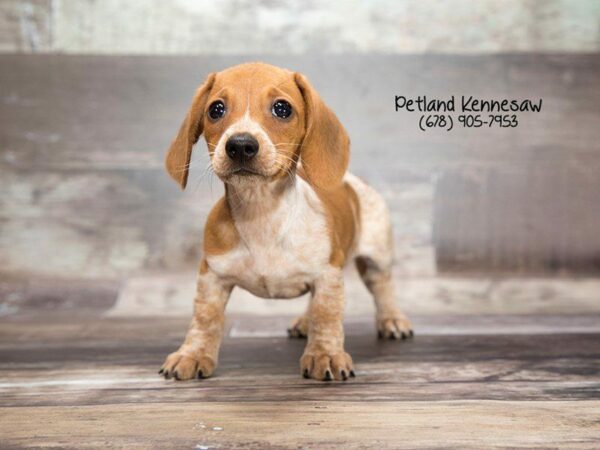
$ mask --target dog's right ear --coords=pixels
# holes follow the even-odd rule
[[[180,128],[167,153],[165,164],[168,172],[173,179],[178,182],[183,190],[187,183],[188,174],[191,157],[192,147],[198,140],[203,131],[203,116],[206,106],[207,97],[214,83],[215,77],[215,73],[211,73],[203,84],[198,89],[194,97],[190,108]]]

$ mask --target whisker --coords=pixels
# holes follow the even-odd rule
[[[291,143],[287,143],[286,142],[282,143],[272,144],[276,147],[284,145],[295,146],[300,146],[303,144]]]
[[[202,181],[207,175],[211,175],[214,171],[211,160],[209,161],[202,173],[195,181],[194,179],[195,185],[194,192],[196,192],[200,186]]]
[[[189,169],[195,162],[197,165],[198,161],[194,161],[189,163],[178,167],[178,170],[174,171],[177,173],[180,173],[185,171]]]
[[[280,154],[279,153],[276,157],[276,162],[278,157],[294,163],[297,161],[297,158],[293,157],[290,157],[286,155]]]

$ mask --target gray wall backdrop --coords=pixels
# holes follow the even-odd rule
[[[207,156],[203,142],[196,147],[189,190],[182,194],[163,171],[163,155],[185,112],[195,88],[209,72],[245,61],[260,59],[306,73],[345,124],[353,140],[352,170],[370,181],[387,197],[395,224],[399,277],[430,277],[439,273],[590,274],[600,269],[600,207],[600,114],[599,1],[368,1],[361,2],[267,1],[76,1],[70,0],[20,1],[0,1],[0,50],[10,54],[0,55],[0,274],[4,277],[42,277],[122,280],[130,276],[192,269],[198,261],[204,218],[223,188],[216,179],[203,175]],[[544,98],[542,113],[521,115],[519,128],[420,132],[414,115],[394,112],[394,94],[443,96],[468,94],[488,98]],[[57,55],[52,53],[81,53],[85,55]]]
[[[26,52],[128,54],[297,54],[314,52],[339,53],[410,53],[421,52],[466,53],[527,51],[532,52],[562,52],[597,51],[600,47],[600,3],[596,0],[371,0],[332,0],[326,1],[304,0],[171,0],[101,0],[2,0],[0,4],[0,52]]]
[[[374,184],[388,198],[395,225],[399,270],[407,276],[429,276],[440,270],[535,272],[594,272],[599,268],[600,180],[600,60],[586,56],[346,56],[260,57],[265,60],[306,73],[344,123],[352,139],[351,169]],[[197,264],[204,218],[223,190],[220,181],[206,174],[207,152],[203,140],[195,148],[188,191],[182,193],[163,171],[163,155],[180,123],[194,91],[208,73],[247,60],[240,57],[142,57],[0,56],[3,93],[0,109],[1,178],[0,205],[0,271],[5,273],[56,276],[116,278],[146,270],[177,270]],[[393,111],[395,93],[425,94],[441,98],[464,93],[485,98],[544,98],[542,113],[521,113],[519,127],[419,131],[416,115]]]

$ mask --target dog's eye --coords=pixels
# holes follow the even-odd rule
[[[219,100],[218,100],[214,102],[209,106],[208,114],[211,119],[216,120],[222,118],[224,115],[226,110],[225,106],[223,102]]]
[[[282,100],[276,100],[272,107],[272,112],[273,116],[283,119],[287,119],[292,113],[292,107],[288,101]]]

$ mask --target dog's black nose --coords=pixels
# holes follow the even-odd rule
[[[226,152],[229,158],[241,164],[252,159],[258,152],[259,148],[259,144],[256,138],[249,133],[240,133],[231,136],[227,141],[225,146]]]

